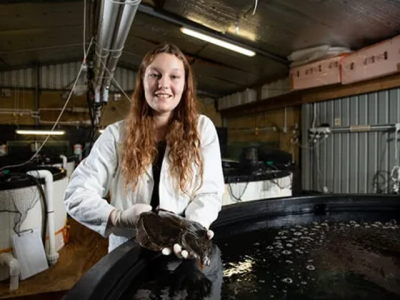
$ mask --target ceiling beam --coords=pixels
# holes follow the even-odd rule
[[[260,55],[262,55],[289,67],[289,61],[285,58],[267,51],[260,49],[244,43],[237,40],[237,38],[232,37],[228,34],[222,34],[216,31],[210,29],[200,24],[194,22],[187,19],[171,13],[164,11],[161,12],[152,7],[147,5],[141,4],[138,9],[139,12],[149,15],[153,17],[161,19],[179,26],[184,26],[202,33],[213,37],[236,45],[253,51]]]

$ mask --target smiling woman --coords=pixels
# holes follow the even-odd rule
[[[79,222],[109,239],[109,252],[135,236],[136,223],[140,214],[146,211],[161,209],[183,216],[188,220],[199,223],[206,230],[208,239],[213,238],[213,232],[207,229],[217,219],[222,203],[222,196],[224,192],[224,182],[218,136],[214,125],[208,117],[198,114],[196,103],[192,71],[184,55],[175,45],[164,44],[158,46],[146,55],[141,64],[136,80],[131,109],[126,119],[108,126],[96,142],[89,155],[74,171],[65,195],[65,202],[68,213]],[[178,257],[193,257],[191,253],[176,243],[172,248]],[[108,203],[104,198],[109,190],[112,199]],[[165,247],[162,254],[170,254],[173,250]],[[169,235],[173,233],[162,233]]]
[[[143,83],[144,83],[145,97],[148,104],[153,110],[153,115],[157,116],[158,124],[167,123],[167,122],[172,111],[179,104],[184,90],[185,80],[185,68],[182,60],[172,54],[164,53],[160,53],[148,67],[145,72]],[[163,123],[163,116],[165,120]]]

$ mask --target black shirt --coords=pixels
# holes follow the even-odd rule
[[[153,170],[154,186],[151,201],[151,205],[154,211],[157,207],[158,207],[160,202],[159,197],[159,189],[160,173],[166,147],[166,141],[162,141],[157,143],[158,154],[156,159],[154,160],[153,165]]]

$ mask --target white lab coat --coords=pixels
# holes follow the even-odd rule
[[[120,171],[119,156],[123,134],[123,120],[119,122],[109,125],[96,141],[88,157],[79,164],[71,176],[70,181],[67,187],[64,200],[67,212],[77,221],[105,237],[109,237],[109,251],[111,251],[135,235],[134,229],[111,229],[106,227],[109,215],[114,208],[125,209],[136,203],[143,203],[150,204],[154,184],[151,164],[139,179],[137,187],[134,191],[128,189],[124,195],[123,176]],[[200,114],[198,124],[201,143],[201,153],[203,160],[204,180],[202,188],[195,193],[199,177],[195,175],[192,184],[192,196],[174,190],[168,170],[169,162],[167,156],[170,149],[167,145],[160,175],[159,191],[160,199],[160,208],[165,209],[183,215],[188,219],[197,221],[207,228],[215,221],[221,208],[224,189],[224,182],[218,136],[214,125],[208,117]],[[110,190],[111,200],[109,204],[104,198]],[[192,166],[195,170],[195,174],[199,173],[193,162]]]

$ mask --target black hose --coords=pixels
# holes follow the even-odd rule
[[[45,245],[46,239],[46,233],[48,218],[48,214],[47,199],[44,191],[39,181],[36,177],[26,174],[31,181],[35,184],[38,189],[41,196],[43,200],[42,204],[43,204],[44,209],[44,213],[42,226],[42,235],[43,245]],[[50,231],[49,234],[51,234]]]

